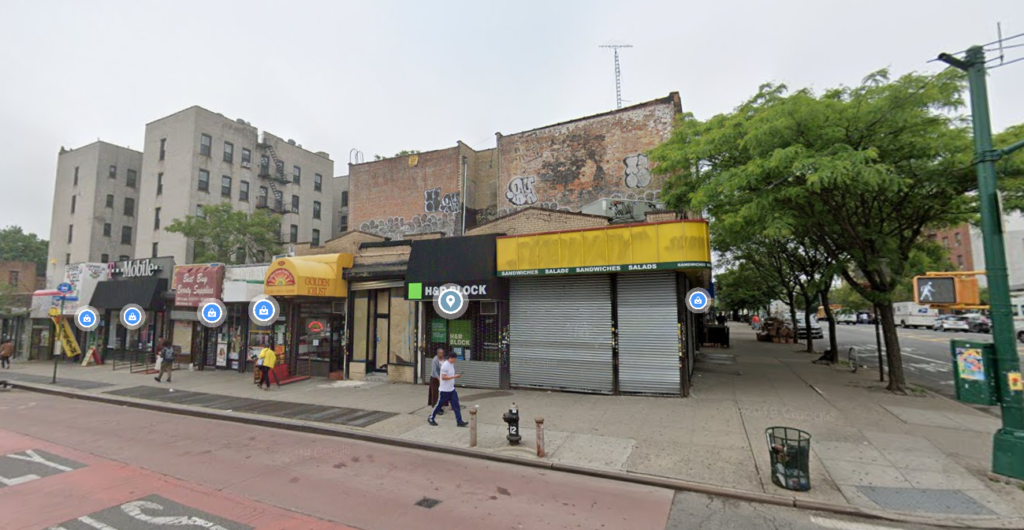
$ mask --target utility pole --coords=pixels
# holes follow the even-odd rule
[[[608,44],[606,45],[600,45],[601,48],[609,48],[613,49],[614,56],[615,70],[616,100],[617,109],[622,109],[621,86],[621,76],[620,71],[618,49],[621,48],[631,48],[633,45],[625,44]]]
[[[975,150],[974,160],[978,179],[978,194],[993,326],[992,331],[995,349],[997,386],[1000,397],[1003,427],[994,434],[992,472],[1024,481],[1024,392],[1011,388],[1010,377],[1020,378],[1020,365],[1016,342],[1008,279],[995,167],[996,161],[1024,146],[1023,140],[1001,150],[993,147],[986,81],[985,53],[982,46],[973,46],[967,50],[964,60],[948,54],[940,54],[938,59],[967,73],[969,82]]]

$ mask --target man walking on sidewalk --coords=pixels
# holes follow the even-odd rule
[[[175,354],[171,339],[164,339],[161,343],[161,348],[159,352],[161,359],[159,372],[155,379],[155,380],[160,383],[165,372],[167,375],[167,382],[171,384],[173,366]]]
[[[439,398],[440,376],[440,372],[441,366],[445,360],[445,349],[439,347],[436,352],[435,356],[432,360],[432,365],[428,396],[428,406],[434,407],[437,403]],[[444,413],[443,408],[437,413],[440,415]]]
[[[441,365],[440,372],[439,399],[428,420],[428,423],[433,426],[439,425],[435,422],[435,417],[440,409],[445,405],[450,404],[455,414],[458,427],[465,427],[469,424],[463,421],[461,415],[461,409],[455,387],[455,380],[461,377],[462,374],[456,374],[454,366],[456,359],[456,354],[450,351],[447,355],[447,361]]]
[[[14,345],[10,338],[5,337],[0,345],[0,367],[6,369],[10,369],[10,360],[14,352]]]

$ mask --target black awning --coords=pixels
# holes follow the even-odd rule
[[[98,309],[112,309],[119,310],[123,307],[130,304],[137,304],[147,310],[163,310],[165,306],[163,296],[168,287],[168,279],[151,277],[125,280],[115,280],[99,282],[93,294],[90,305]]]
[[[406,294],[408,299],[427,299],[432,297],[432,289],[447,284],[455,284],[461,287],[468,300],[502,300],[507,298],[506,281],[496,276],[496,234],[464,237],[450,237],[426,240],[413,241],[406,278]],[[410,292],[410,284],[419,284],[423,290],[421,296],[417,298],[415,285]]]

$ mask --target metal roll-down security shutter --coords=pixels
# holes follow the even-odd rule
[[[617,276],[617,308],[619,360],[619,391],[626,393],[681,394],[680,383],[677,292],[675,272],[654,273],[621,274]]]
[[[611,318],[611,288],[609,275],[549,278],[531,278],[510,280],[510,341],[509,348],[511,384],[515,386],[558,389],[602,393],[613,393],[613,380]]]

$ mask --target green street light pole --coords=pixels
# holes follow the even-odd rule
[[[940,60],[967,72],[969,82],[975,149],[975,157],[983,239],[992,318],[992,330],[996,355],[996,374],[1001,404],[1003,427],[994,434],[992,471],[998,474],[1024,480],[1024,392],[1010,390],[1009,373],[1021,373],[1011,303],[996,177],[995,161],[1024,146],[1024,142],[1018,142],[1005,149],[997,149],[993,147],[986,81],[985,53],[981,46],[968,48],[964,60],[945,54],[939,55]]]

